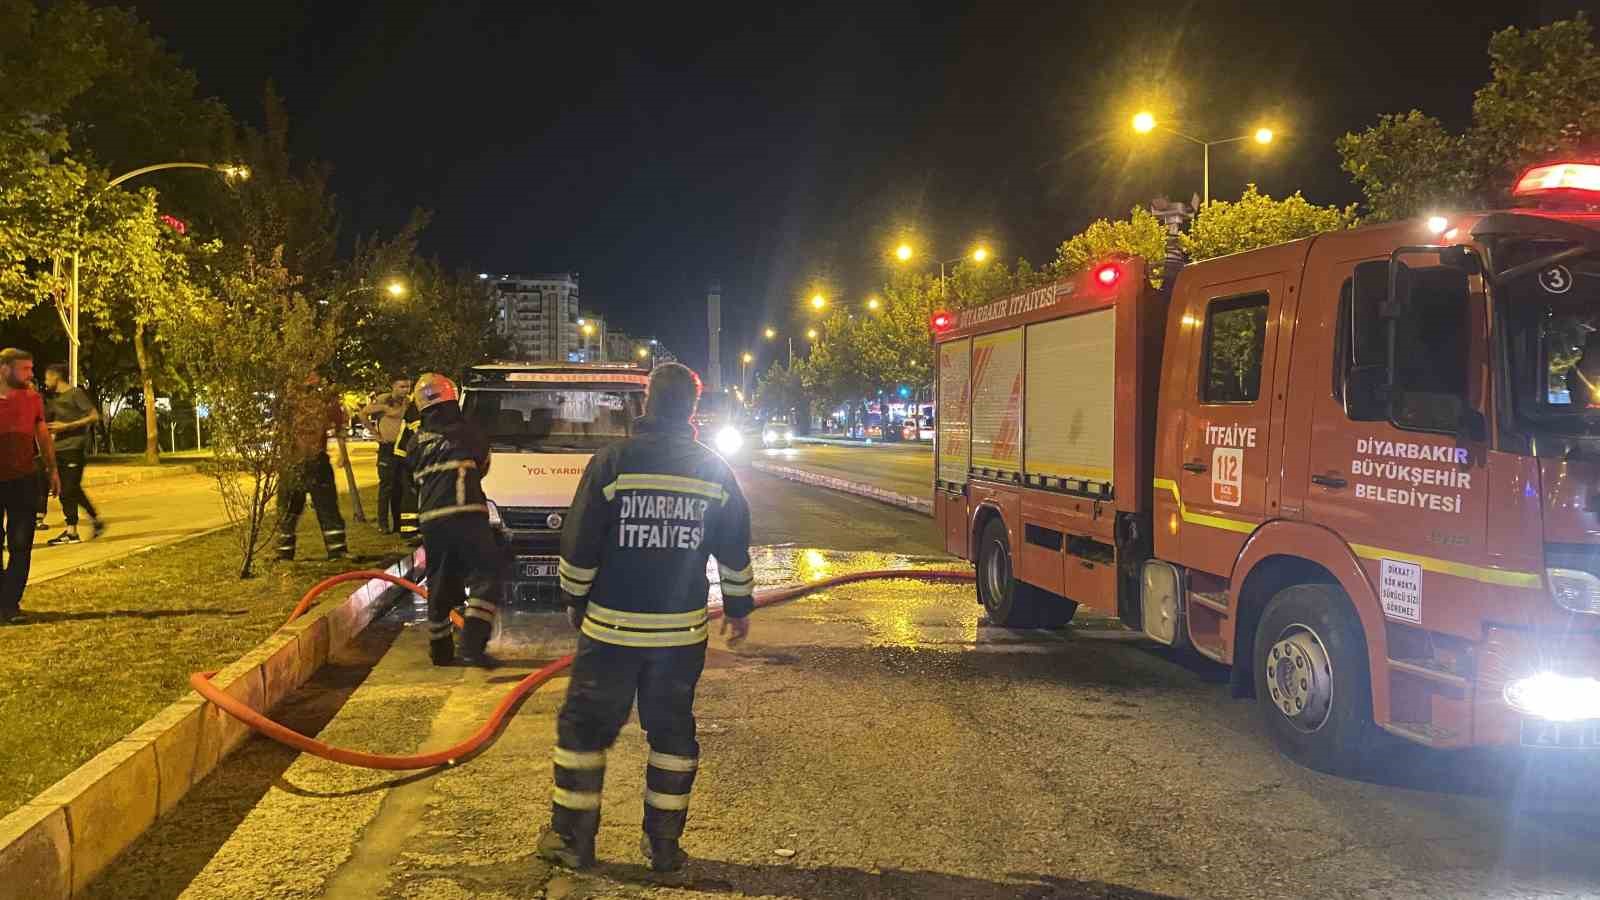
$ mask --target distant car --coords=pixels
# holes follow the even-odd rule
[[[762,431],[762,445],[766,448],[786,448],[791,446],[794,438],[793,426],[783,423],[768,423]]]

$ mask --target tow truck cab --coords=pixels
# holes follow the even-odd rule
[[[648,374],[631,365],[502,362],[471,367],[464,378],[462,401],[464,415],[482,429],[490,441],[491,465],[482,485],[489,502],[491,524],[500,532],[511,555],[505,598],[513,602],[555,601],[561,530],[582,474],[595,451],[631,435],[634,421],[643,413]]]
[[[1331,233],[1193,264],[1157,291],[1141,258],[1113,259],[1078,277],[935,321],[940,412],[934,507],[949,549],[977,563],[979,598],[999,624],[1061,624],[1081,604],[1115,616],[1161,643],[1186,647],[1231,667],[1237,692],[1255,695],[1273,740],[1290,756],[1322,770],[1358,769],[1376,729],[1429,747],[1518,746],[1600,753],[1600,214],[1600,167],[1573,164],[1530,169],[1515,193],[1540,205],[1500,212],[1449,214]]]

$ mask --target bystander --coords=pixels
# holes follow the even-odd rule
[[[48,547],[81,543],[78,527],[80,507],[89,516],[93,538],[103,535],[105,527],[96,509],[85,494],[82,486],[87,460],[87,447],[90,428],[101,418],[96,406],[85,391],[69,382],[66,365],[56,363],[47,367],[45,375],[47,398],[45,402],[47,426],[54,440],[61,486],[60,500],[65,522],[63,533],[47,542]]]
[[[29,576],[39,486],[34,471],[34,457],[36,448],[47,472],[49,494],[59,494],[60,486],[52,438],[45,422],[42,398],[33,386],[33,357],[26,350],[8,348],[0,351],[0,527],[4,532],[5,554],[0,582],[0,624],[20,624],[25,622],[20,606]]]

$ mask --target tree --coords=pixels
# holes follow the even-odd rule
[[[799,366],[788,367],[783,361],[775,360],[765,374],[758,377],[754,398],[754,406],[768,416],[791,416],[800,411],[809,412],[809,399],[802,381]]]
[[[1359,133],[1348,133],[1336,142],[1344,167],[1364,193],[1370,218],[1379,221],[1407,217],[1453,206],[1493,207],[1507,204],[1514,177],[1527,166],[1593,150],[1600,137],[1600,60],[1586,13],[1532,30],[1509,28],[1492,35],[1488,47],[1492,78],[1475,92],[1472,125],[1461,135],[1451,134],[1439,121],[1419,111],[1381,117],[1378,124]]]
[[[1153,263],[1165,259],[1167,233],[1161,223],[1149,210],[1142,207],[1133,207],[1127,219],[1112,221],[1100,219],[1092,223],[1082,232],[1066,240],[1058,249],[1056,258],[1049,271],[1051,277],[1060,278],[1086,270],[1112,253],[1124,253],[1141,257]],[[1151,265],[1151,282],[1159,285],[1159,266]]]
[[[1462,137],[1450,134],[1438,120],[1413,109],[1407,113],[1381,116],[1379,123],[1360,133],[1347,133],[1335,142],[1345,171],[1350,174],[1365,196],[1369,221],[1385,221],[1408,217],[1428,210],[1478,205],[1473,198],[1475,178],[1463,162],[1465,155]]]
[[[1290,241],[1324,232],[1350,228],[1357,218],[1354,205],[1343,209],[1312,204],[1297,192],[1280,201],[1259,192],[1254,184],[1248,184],[1238,201],[1214,201],[1200,210],[1193,221],[1188,232],[1180,236],[1182,246],[1191,259],[1196,261]]]
[[[330,399],[327,387],[308,383],[308,376],[330,363],[341,335],[317,314],[317,304],[300,291],[278,248],[264,257],[247,247],[237,256],[238,266],[218,273],[217,290],[198,293],[183,315],[168,324],[170,339],[188,361],[211,406],[214,458],[206,467],[217,481],[241,559],[239,578],[252,577],[255,559],[273,537],[274,507],[282,473],[294,462],[298,431],[308,422],[319,421]]]

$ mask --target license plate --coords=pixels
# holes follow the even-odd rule
[[[1526,747],[1545,749],[1570,750],[1600,750],[1600,720],[1577,722],[1552,722],[1524,719],[1521,724],[1521,744]]]
[[[520,575],[524,578],[552,578],[557,576],[557,562],[552,562],[520,563]]]

